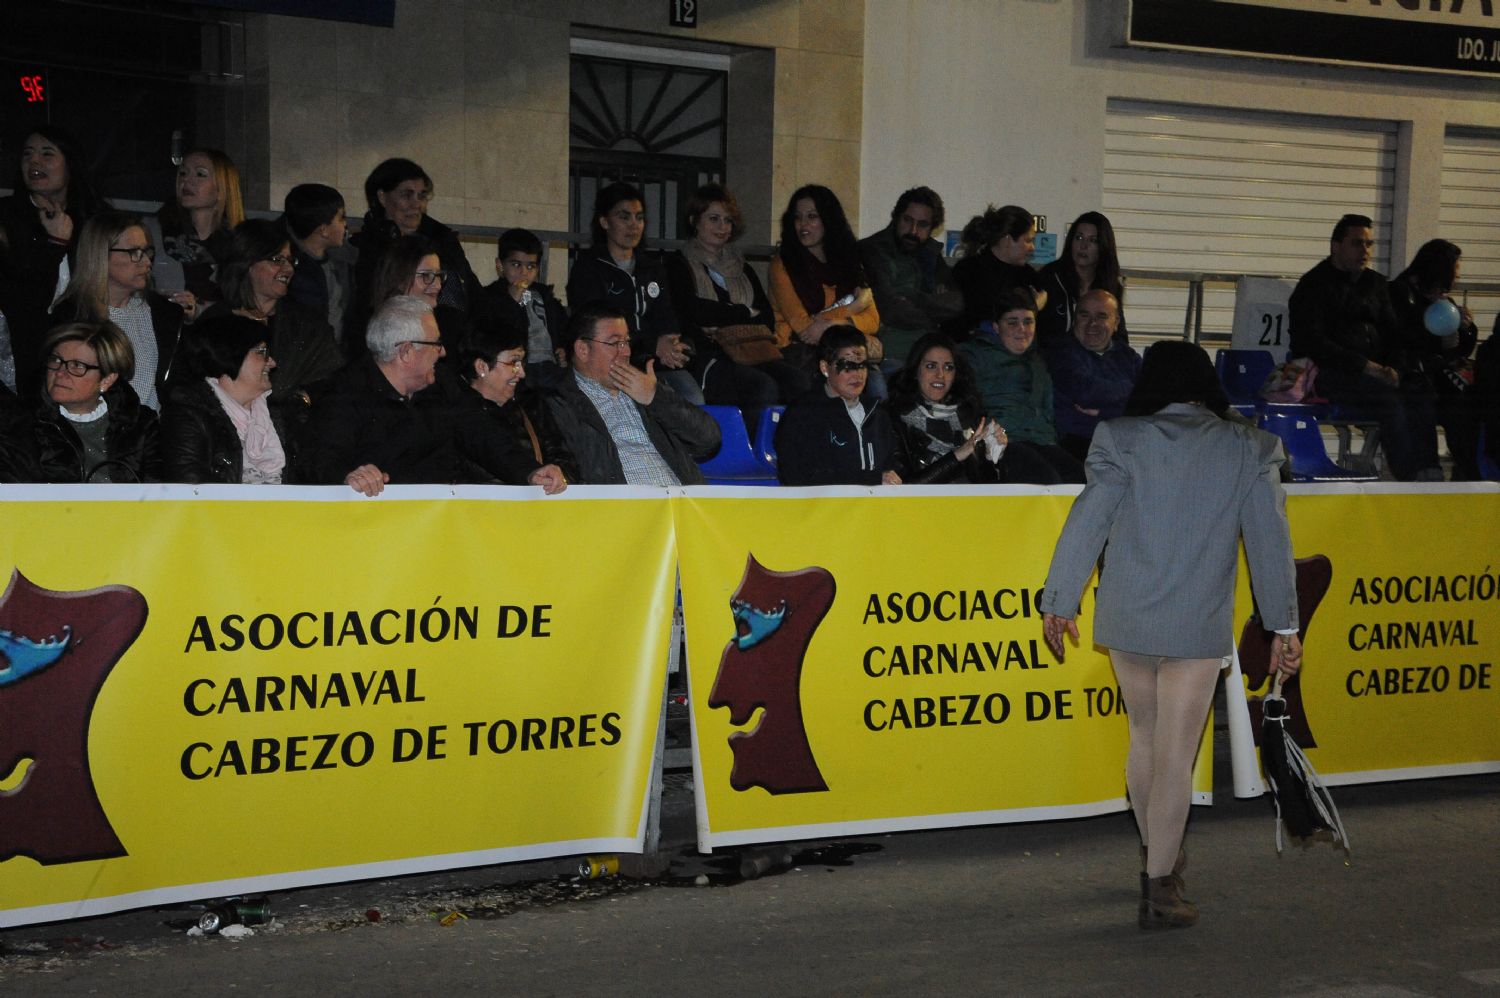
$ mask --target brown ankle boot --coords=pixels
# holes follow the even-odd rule
[[[1159,929],[1191,926],[1196,923],[1198,916],[1196,907],[1182,897],[1177,881],[1172,875],[1158,878],[1148,878],[1146,882],[1146,894],[1141,903],[1139,915],[1139,926],[1143,929]]]

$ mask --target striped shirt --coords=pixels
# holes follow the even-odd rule
[[[158,348],[149,306],[142,295],[132,295],[123,308],[109,307],[109,317],[128,337],[134,350],[135,372],[130,383],[143,405],[155,411],[160,409],[156,384],[156,373],[158,365]]]

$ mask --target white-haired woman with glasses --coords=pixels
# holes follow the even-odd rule
[[[159,412],[161,394],[171,369],[184,319],[184,309],[149,288],[154,251],[142,221],[136,215],[110,210],[94,215],[82,226],[68,289],[52,310],[53,320],[92,323],[111,322],[127,335],[133,348],[134,368],[131,386],[142,405]]]
[[[127,483],[160,481],[162,472],[157,415],[142,405],[129,385],[135,362],[130,339],[112,322],[71,322],[52,329],[42,341],[44,376],[43,397],[33,425],[37,459],[30,479],[45,483]]]
[[[328,378],[343,365],[343,358],[325,314],[287,297],[295,264],[287,231],[281,224],[263,219],[249,219],[236,226],[219,279],[225,300],[205,315],[205,319],[227,311],[262,323],[266,328],[265,340],[277,363],[271,375],[272,392],[269,402],[274,406],[295,406],[301,414],[308,401],[306,388]]]

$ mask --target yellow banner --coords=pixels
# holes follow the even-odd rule
[[[1034,603],[1073,492],[1008,489],[871,495],[863,489],[760,492],[750,499],[700,494],[676,502],[695,732],[700,844],[703,848],[778,839],[1070,816],[1122,809],[1126,728],[1113,675],[1102,649],[1092,647],[1092,592],[1087,592],[1079,618],[1082,644],[1059,666],[1043,646]],[[1294,733],[1319,772],[1334,784],[1500,770],[1500,678],[1494,664],[1500,651],[1500,492],[1490,485],[1427,491],[1395,486],[1291,487],[1288,508],[1304,606],[1307,665],[1286,691]],[[1265,693],[1266,634],[1254,622],[1248,574],[1242,563],[1235,625],[1254,733],[1259,734],[1259,696]],[[1195,803],[1212,801],[1212,739],[1205,737],[1194,776]]]
[[[1316,487],[1292,488],[1288,501],[1305,631],[1303,672],[1286,690],[1292,732],[1319,773],[1332,785],[1500,770],[1500,494],[1493,485],[1425,492],[1412,487],[1390,486],[1339,493]],[[1258,722],[1258,696],[1266,692],[1265,671],[1241,640],[1240,652],[1254,719]],[[1249,592],[1242,573],[1239,622],[1249,617]]]
[[[668,502],[641,489],[630,499],[513,499],[509,490],[466,490],[468,498],[430,499],[449,490],[393,490],[379,500],[348,501],[344,490],[288,490],[280,494],[339,501],[101,501],[131,491],[95,486],[66,501],[1,503],[0,565],[12,571],[0,616],[0,925],[297,885],[599,850],[640,851],[671,623],[675,556]],[[235,489],[237,497],[275,494]]]
[[[689,661],[701,846],[886,830],[1077,816],[1124,809],[1126,726],[1112,670],[1090,639],[1092,592],[1084,598],[1082,644],[1059,665],[1043,644],[1036,598],[1073,495],[907,494],[874,497],[845,490],[796,490],[727,499],[694,494],[675,501]]]

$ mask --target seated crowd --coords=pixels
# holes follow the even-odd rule
[[[734,195],[719,183],[702,186],[684,201],[685,246],[665,256],[645,247],[646,198],[628,183],[603,186],[593,204],[590,242],[571,265],[564,299],[539,280],[544,246],[534,233],[514,228],[499,237],[493,284],[481,283],[453,230],[427,214],[434,184],[415,161],[389,158],[368,176],[363,224],[347,239],[343,196],[321,183],[293,187],[278,220],[245,219],[237,167],[220,151],[196,149],[181,160],[174,198],[150,218],[113,210],[92,188],[77,141],[48,125],[25,139],[11,197],[0,200],[0,482],[342,483],[371,496],[388,484],[527,483],[554,494],[570,483],[693,484],[719,445],[719,426],[702,405],[738,406],[751,426],[768,406],[786,406],[775,441],[782,484],[1079,483],[1095,426],[1122,413],[1142,362],[1126,336],[1123,283],[1110,219],[1089,210],[1069,226],[1060,259],[1033,270],[1034,216],[1019,206],[992,207],[963,226],[964,255],[951,270],[935,235],[945,223],[941,197],[925,186],[901,194],[884,229],[858,240],[834,191],[810,184],[791,194],[765,284],[735,245],[746,228]],[[1472,317],[1443,338],[1423,331],[1423,308],[1449,294],[1458,273],[1458,247],[1436,239],[1391,286],[1366,268],[1371,228],[1343,220],[1333,236],[1330,258],[1306,276],[1292,302],[1293,336],[1326,372],[1328,393],[1376,412],[1397,478],[1433,477],[1439,420],[1455,453],[1455,477],[1473,477],[1479,410],[1444,392],[1476,346]]]

